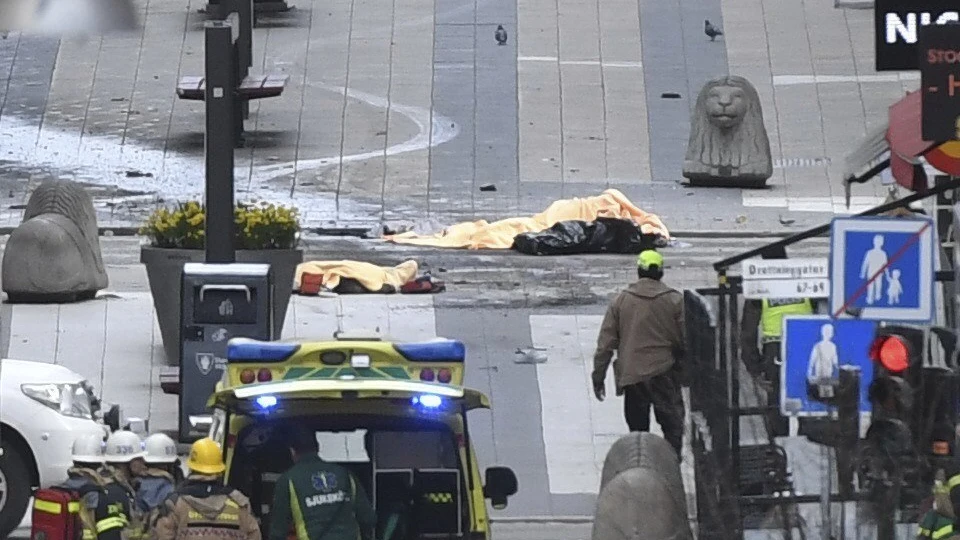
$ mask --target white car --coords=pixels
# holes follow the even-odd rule
[[[67,470],[72,465],[71,452],[73,442],[79,436],[87,434],[106,436],[119,424],[120,409],[114,405],[105,415],[90,384],[80,375],[62,366],[39,362],[2,359],[0,363],[0,466],[0,538],[7,538],[25,517],[34,487],[49,486],[64,481],[67,477]]]

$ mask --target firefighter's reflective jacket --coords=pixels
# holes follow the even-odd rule
[[[80,495],[79,513],[85,540],[119,540],[127,538],[126,531],[129,525],[130,510],[127,496],[119,486],[106,482],[95,470],[83,468],[71,468],[68,472],[69,479],[61,486]]]
[[[151,533],[151,538],[157,540],[177,540],[184,539],[207,540],[261,540],[259,525],[251,512],[249,500],[238,491],[223,485],[217,477],[198,476],[190,477],[164,504],[164,508]]]
[[[924,515],[919,524],[917,534],[917,540],[946,540],[955,538],[954,525],[954,520],[944,516],[935,510],[930,510]]]
[[[125,531],[125,538],[132,540],[138,540],[144,536],[144,515],[138,507],[136,499],[136,490],[127,478],[117,469],[109,465],[106,465],[98,471],[105,483],[114,487],[122,491],[126,499],[126,504],[129,509],[127,514],[128,520],[128,525]]]
[[[175,492],[176,486],[174,476],[163,470],[150,468],[143,475],[137,478],[137,486],[136,500],[139,511],[143,514],[143,524],[146,531],[150,530],[155,524],[166,500]]]

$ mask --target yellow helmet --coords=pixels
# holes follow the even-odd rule
[[[218,444],[210,438],[205,438],[197,441],[192,445],[189,457],[187,461],[187,465],[190,470],[202,474],[214,475],[223,473],[226,468],[222,458],[221,450]]]

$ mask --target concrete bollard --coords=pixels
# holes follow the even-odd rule
[[[612,446],[605,459],[592,532],[592,540],[693,540],[693,535],[687,518],[686,498],[678,460],[671,446],[663,438],[647,433],[631,433],[621,438]]]

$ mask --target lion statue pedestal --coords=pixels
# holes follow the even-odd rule
[[[763,121],[761,104],[756,89],[744,77],[728,76],[708,81],[701,90],[691,116],[690,136],[682,173],[693,185],[732,185],[754,187],[764,187],[773,173],[769,140]]]

